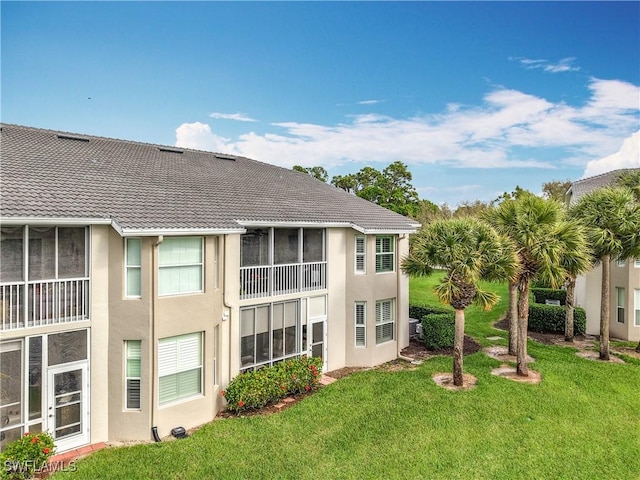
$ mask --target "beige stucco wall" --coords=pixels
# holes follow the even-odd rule
[[[610,337],[623,340],[640,341],[640,326],[634,326],[634,289],[640,289],[640,268],[635,268],[633,260],[628,260],[623,267],[612,261],[611,265],[610,298]],[[601,264],[584,276],[578,278],[576,285],[576,305],[585,308],[587,319],[587,334],[594,335],[600,335],[600,306],[602,271]],[[616,287],[621,287],[625,289],[625,322],[620,324],[617,320],[617,304]]]
[[[408,321],[408,278],[400,270],[400,262],[408,251],[408,236],[396,236],[395,261],[395,268],[393,272],[375,273],[375,245],[376,235],[366,235],[366,273],[355,273],[355,237],[360,233],[350,230],[346,238],[346,259],[345,320],[345,336],[346,366],[374,366],[395,359],[401,350],[409,344]],[[395,340],[376,346],[375,323],[375,305],[378,300],[395,299]],[[355,325],[354,314],[355,302],[366,302],[366,347],[355,347]]]
[[[142,285],[141,298],[126,298],[124,294],[124,239],[111,230],[109,245],[109,261],[112,274],[109,283],[110,307],[109,364],[109,410],[110,440],[138,439],[147,440],[152,438],[151,427],[156,426],[161,437],[169,435],[171,429],[177,426],[188,428],[210,421],[221,406],[218,383],[214,385],[214,379],[220,379],[221,367],[227,364],[219,347],[226,344],[224,336],[229,334],[222,322],[223,312],[222,277],[220,269],[223,242],[214,236],[204,237],[204,293],[164,296],[157,296],[157,266],[158,237],[142,237]],[[157,395],[158,388],[157,351],[158,341],[163,338],[202,331],[203,361],[203,395],[160,407]],[[126,340],[141,340],[142,351],[141,410],[126,410],[124,400],[124,357]]]
[[[90,349],[90,387],[89,391],[90,407],[90,442],[95,443],[109,440],[109,417],[105,414],[109,407],[109,384],[107,380],[109,376],[108,360],[109,352],[105,347],[109,334],[109,293],[107,287],[109,280],[109,263],[107,254],[109,241],[109,226],[92,226],[90,230],[90,276],[91,280],[90,307],[91,328],[89,333]]]

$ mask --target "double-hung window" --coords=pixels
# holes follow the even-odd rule
[[[197,333],[178,336],[159,340],[158,349],[159,395],[159,404],[163,405],[192,397],[201,394],[203,390],[202,383],[202,333]]]
[[[355,238],[355,273],[366,273],[366,237],[363,235],[357,235]]]
[[[137,298],[141,296],[141,238],[125,238],[125,285],[126,297]]]
[[[634,263],[635,267],[636,268],[640,268],[640,258],[636,258]]]
[[[635,321],[634,325],[638,327],[640,327],[640,289],[634,289],[634,303],[635,317]]]
[[[159,295],[168,295],[198,293],[203,291],[203,261],[204,257],[203,250],[203,237],[174,237],[165,239],[159,246]]]
[[[394,272],[394,236],[376,236],[376,273],[389,272]]]
[[[376,302],[376,344],[384,343],[393,340],[395,327],[393,301],[394,300],[390,299]]]
[[[366,302],[355,302],[355,347],[366,347]]]
[[[621,287],[616,287],[617,307],[617,323],[624,323],[625,297],[625,289]]]
[[[140,391],[141,385],[141,340],[130,340],[125,342],[125,409],[141,409],[140,401],[141,395]]]

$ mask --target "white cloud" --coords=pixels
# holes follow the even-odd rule
[[[255,122],[258,121],[250,117],[243,113],[231,113],[231,114],[216,112],[209,113],[209,117],[216,119],[221,119],[238,121],[245,122]]]
[[[608,172],[614,170],[625,168],[640,168],[640,131],[638,131],[626,139],[625,139],[619,151],[602,159],[589,161],[587,164],[584,174],[582,178],[586,178]]]
[[[230,153],[233,148],[229,139],[217,135],[212,132],[209,125],[198,122],[193,123],[185,123],[179,126],[176,130],[176,146],[187,148],[193,148],[216,152],[225,152]]]
[[[553,73],[558,73],[570,71],[579,71],[581,67],[574,66],[572,65],[575,60],[575,57],[567,57],[561,59],[555,63],[553,63],[545,59],[531,59],[520,57],[510,57],[509,60],[513,61],[517,61],[526,69],[541,69],[546,72]]]
[[[588,160],[606,156],[617,149],[623,139],[638,129],[640,87],[622,81],[591,78],[588,86],[591,94],[583,106],[571,106],[563,102],[554,102],[517,90],[499,87],[487,93],[480,104],[475,106],[452,104],[439,113],[405,118],[395,118],[374,113],[346,117],[345,122],[332,125],[292,122],[273,123],[271,132],[262,134],[250,132],[231,139],[219,136],[204,123],[182,124],[176,132],[178,145],[238,154],[286,167],[321,165],[329,169],[350,162],[389,162],[399,160],[409,164],[440,164],[455,167],[496,168],[556,168],[566,157],[567,165],[585,165]],[[547,160],[552,149],[554,162]]]
[[[367,100],[356,102],[360,105],[369,105],[378,104],[383,102],[382,100],[378,100],[370,99],[372,100]]]

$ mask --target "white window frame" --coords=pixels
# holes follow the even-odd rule
[[[141,365],[142,361],[141,354],[141,340],[125,340],[124,351],[125,362],[124,369],[125,367],[124,375],[125,379],[124,386],[124,406],[125,410],[141,410]],[[130,382],[135,382],[138,381],[138,405],[137,407],[129,405]],[[130,361],[135,361],[136,359],[139,363],[139,373],[137,376],[133,375],[129,375],[130,368]]]
[[[354,242],[354,269],[356,274],[366,274],[366,252],[367,248],[366,235],[356,235]]]
[[[635,317],[634,324],[636,327],[640,327],[640,289],[634,289],[634,303]]]
[[[395,340],[396,336],[395,331],[395,304],[394,299],[388,299],[376,301],[376,345],[381,345]],[[385,325],[392,325],[391,335],[391,339],[383,339],[379,332],[379,331],[383,332]],[[388,308],[389,315],[389,319],[384,319],[384,309]]]
[[[617,307],[616,314],[616,319],[617,323],[624,324],[625,320],[625,289],[622,287],[615,287],[616,293],[616,303]],[[622,321],[620,321],[620,317],[622,314]],[[622,296],[622,302],[621,299],[621,294]]]
[[[636,258],[634,264],[635,268],[640,268],[640,258]]]
[[[395,271],[395,237],[392,235],[377,235],[376,238],[376,273],[390,273]],[[382,269],[378,266],[382,264],[382,260],[378,261],[384,257],[391,257],[391,262],[390,260],[391,268],[389,269]],[[390,250],[384,250],[383,245],[384,247],[383,240],[385,239],[389,239]]]
[[[167,264],[163,265],[158,261],[159,278],[158,293],[159,296],[187,295],[191,294],[204,293],[204,237],[171,237],[169,238],[165,238],[162,244],[160,244],[159,249],[160,249],[169,242],[176,241],[182,239],[200,239],[200,262],[192,262],[172,264]],[[183,290],[179,288],[175,291],[169,291],[161,292],[160,279],[164,270],[188,267],[193,267],[196,266],[200,267],[200,289],[192,290],[187,289]]]
[[[366,302],[359,301],[354,303],[354,344],[356,348],[366,347]],[[359,336],[363,340],[359,343]]]
[[[617,259],[616,264],[619,267],[625,267],[626,263],[626,259]]]
[[[141,298],[141,287],[142,289],[141,280],[141,269],[142,245],[141,238],[135,237],[126,237],[125,240],[125,255],[124,259],[125,267],[125,298]],[[132,241],[137,241],[139,245],[140,251],[140,263],[136,264],[130,264],[129,261],[129,254],[128,256],[130,246],[129,245]],[[137,287],[139,294],[131,294],[129,291],[130,286],[129,279],[129,272],[133,270],[139,271],[140,277]]]
[[[188,334],[165,338],[158,341],[158,402],[161,407],[183,402],[203,395],[203,384],[204,379],[203,372],[203,332],[197,332]],[[175,397],[163,401],[160,395],[163,385],[163,381],[168,382],[170,377],[189,374],[196,370],[199,374],[200,382],[197,391],[181,394],[178,388]],[[179,378],[176,378],[176,384],[179,385]]]

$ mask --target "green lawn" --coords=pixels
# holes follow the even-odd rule
[[[266,417],[215,420],[185,440],[102,450],[77,463],[78,471],[53,476],[57,479],[211,479],[498,479],[640,479],[640,362],[621,365],[598,363],[576,357],[573,349],[547,346],[530,341],[529,353],[537,359],[530,367],[542,373],[543,381],[538,385],[520,384],[489,374],[500,363],[479,352],[465,358],[465,371],[478,377],[478,387],[468,392],[450,392],[435,385],[430,376],[451,369],[451,358],[440,357],[429,360],[416,369],[392,372],[373,370],[357,373],[324,388],[279,414]],[[493,312],[467,311],[467,331],[484,344],[492,343],[485,338],[499,333],[490,325],[504,313],[504,301]],[[412,281],[411,297],[414,298],[433,280]],[[506,294],[505,286],[489,285],[501,294]],[[423,300],[433,302],[428,292]]]

